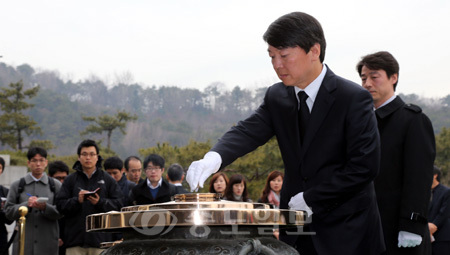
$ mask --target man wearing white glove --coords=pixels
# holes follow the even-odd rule
[[[384,244],[373,184],[373,180],[378,173],[379,161],[379,138],[370,94],[359,85],[337,76],[324,63],[326,43],[321,25],[315,18],[305,13],[295,12],[281,17],[270,25],[262,38],[268,43],[268,53],[275,71],[282,82],[273,85],[268,88],[262,103],[253,114],[233,127],[226,133],[203,159],[195,162],[189,167],[186,178],[192,190],[202,186],[208,176],[231,163],[238,158],[254,150],[276,136],[285,167],[285,175],[280,196],[280,209],[298,209],[313,213],[308,228],[315,235],[310,235],[294,231],[280,231],[280,239],[296,248],[301,255],[318,254],[325,255],[348,254],[359,254],[370,255],[381,254],[384,250]]]
[[[389,52],[381,51],[363,57],[357,65],[357,70],[361,78],[363,87],[370,91],[373,98],[380,136],[381,146],[381,152],[380,173],[374,182],[379,209],[382,222],[387,254],[392,255],[402,254],[415,255],[422,255],[431,254],[430,237],[427,218],[433,175],[433,167],[435,156],[435,141],[433,128],[431,122],[418,106],[404,103],[400,97],[395,95],[395,90],[399,77],[399,64]]]

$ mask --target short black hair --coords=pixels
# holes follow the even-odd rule
[[[1,156],[0,158],[0,165],[2,165],[2,172],[6,171],[5,170],[5,161]]]
[[[437,180],[439,183],[442,175],[442,172],[435,164],[433,170],[433,175],[437,175],[436,181]]]
[[[270,25],[263,36],[265,42],[274,47],[280,49],[299,46],[301,48],[307,53],[310,51],[311,47],[318,43],[320,46],[320,54],[319,58],[322,64],[325,58],[326,42],[323,30],[319,21],[310,15],[302,12],[292,12],[279,18],[272,23]]]
[[[96,150],[96,153],[99,154],[99,148],[95,141],[88,139],[83,141],[79,144],[79,145],[77,149],[77,154],[80,156],[82,148],[89,147],[90,147],[94,146]]]
[[[27,157],[29,161],[30,160],[34,157],[39,154],[41,156],[45,158],[47,158],[47,152],[44,148],[40,147],[33,147],[29,148],[29,149],[27,153]]]
[[[384,70],[388,78],[395,74],[399,75],[399,65],[397,61],[392,54],[386,51],[380,51],[375,53],[364,56],[362,58],[357,64],[356,68],[360,76],[362,71],[363,66],[365,66],[369,69],[374,70]],[[394,85],[394,92],[398,82],[399,77],[397,77],[397,81]]]
[[[144,170],[145,170],[150,162],[155,166],[160,166],[158,167],[164,168],[165,162],[164,158],[159,155],[155,154],[151,154],[145,158],[143,165]]]
[[[183,174],[184,176],[184,171],[183,167],[179,164],[178,163],[174,163],[169,167],[167,172],[168,178],[172,181],[181,181],[182,179]]]
[[[141,162],[142,163],[141,159],[137,156],[130,156],[126,158],[124,162],[124,166],[127,172],[128,170],[129,172],[129,162],[132,160],[137,160]]]
[[[105,170],[112,169],[117,169],[120,171],[122,170],[123,166],[123,162],[119,157],[115,156],[111,157],[110,157],[105,160],[103,165]]]
[[[63,172],[67,173],[68,176],[69,174],[69,167],[62,161],[54,161],[50,163],[49,162],[48,168],[48,172],[50,177],[52,177],[58,172]]]

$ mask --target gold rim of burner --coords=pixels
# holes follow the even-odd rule
[[[221,209],[211,209],[169,210],[161,209],[163,210],[132,212],[121,212],[94,214],[86,217],[86,228],[87,232],[94,231],[114,230],[127,228],[131,228],[170,226],[184,226],[203,225],[212,226],[235,225],[258,226],[276,226],[303,225],[307,222],[303,211],[294,211],[282,209],[229,209],[225,210]]]
[[[174,196],[174,201],[179,202],[207,202],[218,201],[222,198],[220,193],[188,193],[186,194],[178,194]]]
[[[124,207],[120,210],[123,212],[132,212],[152,210],[167,209],[165,210],[180,209],[206,209],[210,208],[223,209],[227,210],[230,209],[271,209],[271,206],[267,204],[261,203],[236,202],[235,201],[219,200],[221,201],[203,202],[177,202],[173,201],[164,203],[151,204],[147,205],[140,205]]]

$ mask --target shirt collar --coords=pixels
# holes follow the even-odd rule
[[[308,99],[306,101],[308,105],[308,106],[311,110],[314,103],[314,102],[324,78],[327,70],[327,68],[325,64],[323,64],[323,67],[321,72],[317,78],[308,85],[305,89],[301,89],[297,87],[294,87],[296,95],[298,102],[300,102],[299,98],[298,97],[298,92],[303,91],[308,95]]]
[[[388,104],[393,101],[396,97],[395,93],[394,95],[387,100],[380,106],[377,108],[375,109],[378,109]]]
[[[38,179],[34,177],[30,172],[29,174],[30,176],[33,180],[37,182],[41,180],[43,176],[42,174],[41,178]]]
[[[162,178],[160,179],[157,186],[152,186],[152,185],[148,178],[147,179],[147,186],[151,189],[156,189],[160,187],[162,183]]]

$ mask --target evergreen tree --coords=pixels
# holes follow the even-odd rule
[[[83,135],[93,133],[100,133],[107,132],[107,149],[110,149],[112,132],[116,129],[119,128],[122,134],[126,135],[125,128],[128,121],[134,121],[139,118],[135,115],[131,115],[124,111],[118,111],[116,115],[113,116],[105,114],[97,117],[90,117],[82,116],[83,120],[90,122],[94,122],[96,124],[92,124],[86,127],[86,129],[79,134]]]
[[[12,147],[12,148],[22,150],[23,137],[24,133],[29,136],[32,134],[40,134],[41,130],[35,121],[30,117],[23,114],[23,111],[32,107],[35,105],[25,102],[26,97],[31,98],[37,95],[40,87],[37,86],[24,91],[22,80],[16,83],[10,83],[8,88],[1,88],[0,97],[0,107],[3,113],[0,117],[0,138],[2,145],[6,144]]]

